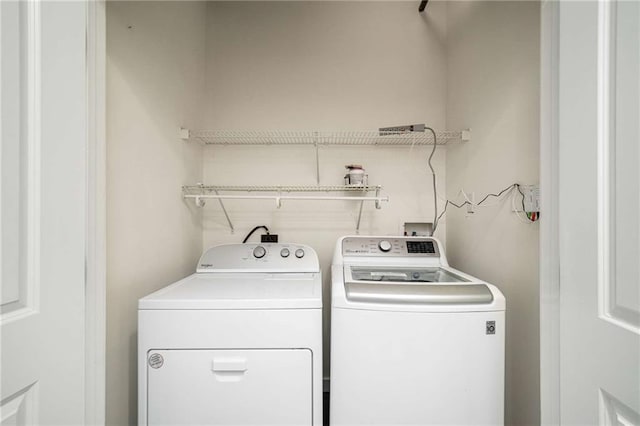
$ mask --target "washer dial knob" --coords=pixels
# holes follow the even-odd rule
[[[305,253],[303,249],[297,249],[295,252],[295,256],[298,258],[300,258],[304,257]]]
[[[385,240],[381,240],[378,245],[379,249],[383,252],[388,252],[391,250],[392,246],[392,245],[389,241]]]
[[[266,249],[262,246],[257,246],[253,251],[253,256],[256,258],[261,258],[265,256],[266,254]]]
[[[280,252],[281,257],[285,258],[289,256],[290,254],[290,252],[288,248],[283,248]]]

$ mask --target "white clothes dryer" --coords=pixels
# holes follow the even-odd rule
[[[196,273],[139,300],[138,376],[139,425],[322,425],[322,282],[318,259],[314,250],[304,244],[236,244],[216,246],[207,250],[200,258]]]
[[[422,237],[375,237],[353,236],[340,238],[337,242],[332,269],[330,424],[336,426],[373,425],[503,425],[504,384],[505,298],[496,287],[450,267],[438,239]]]

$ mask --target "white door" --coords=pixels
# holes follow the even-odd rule
[[[86,4],[82,2],[66,2],[0,1],[1,143],[1,303],[0,320],[1,342],[1,377],[0,416],[2,425],[52,424],[69,425],[84,423],[84,389],[85,371],[84,332],[85,314],[84,309],[86,212],[86,63],[85,56]]]
[[[640,103],[640,1],[568,1],[559,3],[559,77],[558,81],[559,165],[559,304],[559,419],[561,424],[640,425]]]

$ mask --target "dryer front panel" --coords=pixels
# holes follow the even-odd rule
[[[312,353],[309,349],[193,350],[150,350],[147,354],[148,397],[147,401],[148,425],[312,425],[313,420],[312,405]]]

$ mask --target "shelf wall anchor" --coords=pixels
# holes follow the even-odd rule
[[[195,197],[195,205],[198,207],[204,207],[206,203],[205,200],[200,197]]]
[[[184,128],[180,127],[179,129],[178,127],[178,137],[184,141],[188,141],[190,137],[190,133],[189,129]]]

